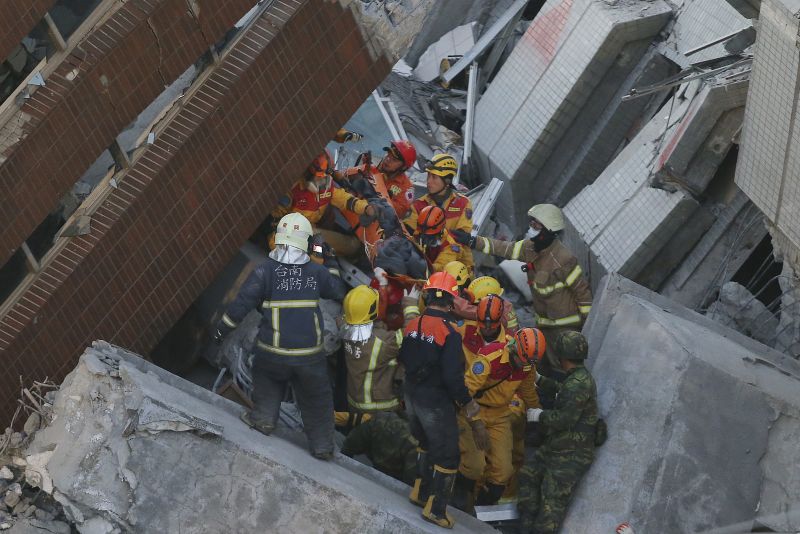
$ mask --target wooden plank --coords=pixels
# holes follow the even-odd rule
[[[44,21],[48,29],[48,34],[51,40],[59,50],[63,51],[67,49],[67,44],[61,32],[55,24],[52,18],[49,13],[46,13],[44,17]]]

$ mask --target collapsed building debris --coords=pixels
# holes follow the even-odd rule
[[[301,435],[286,430],[279,436],[264,437],[239,421],[237,405],[146,362],[135,355],[103,342],[96,342],[83,355],[54,398],[52,421],[37,433],[24,452],[27,467],[26,484],[36,485],[60,503],[70,523],[82,532],[253,531],[264,528],[284,532],[434,532],[438,528],[423,521],[417,509],[406,500],[405,487],[341,455],[332,463],[312,461],[302,447]],[[489,532],[493,529],[461,513],[454,532]]]
[[[776,532],[792,532],[800,529],[800,480],[796,466],[800,465],[800,395],[800,366],[796,361],[627,280],[613,273],[602,281],[590,317],[584,329],[590,345],[590,366],[597,381],[600,409],[609,425],[609,438],[583,482],[564,525],[564,532],[577,533],[613,532],[614,525],[626,520],[643,532],[749,532],[761,526]]]

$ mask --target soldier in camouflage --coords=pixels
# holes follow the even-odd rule
[[[595,434],[598,418],[596,383],[584,365],[588,352],[588,344],[583,335],[577,332],[568,331],[561,334],[556,340],[554,350],[559,355],[561,366],[567,376],[563,383],[539,375],[536,380],[541,396],[554,398],[553,409],[532,408],[527,410],[527,421],[540,424],[546,432],[545,442],[525,464],[519,475],[519,502],[520,532],[541,534],[558,532],[570,502],[573,491],[594,460]]]
[[[360,454],[366,455],[376,469],[388,475],[409,485],[413,485],[416,474],[417,452],[418,442],[411,434],[408,421],[395,412],[377,412],[370,419],[353,428],[348,434],[341,448],[342,453],[351,457]]]

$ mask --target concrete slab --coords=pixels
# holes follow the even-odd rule
[[[413,71],[414,77],[419,80],[428,82],[437,78],[440,73],[440,61],[450,55],[463,55],[470,50],[475,43],[476,22],[472,22],[457,27],[444,35],[427,49],[420,57],[417,66]]]
[[[77,525],[103,522],[126,532],[439,532],[438,528],[422,520],[419,509],[406,501],[408,488],[339,454],[332,463],[315,460],[300,446],[278,436],[264,436],[246,427],[238,418],[240,406],[158,368],[123,349],[98,341],[84,353],[74,371],[65,379],[55,401],[53,421],[36,435],[27,454],[51,453],[44,468],[54,487],[54,495]],[[456,532],[492,532],[491,528],[473,518],[457,512]]]
[[[751,531],[755,520],[777,531],[796,531],[799,527],[797,509],[800,498],[800,449],[786,446],[800,439],[800,367],[795,361],[616,275],[604,278],[584,331],[590,346],[589,364],[597,381],[600,409],[609,426],[609,440],[598,451],[597,459],[580,486],[563,527],[565,533],[611,532],[621,521],[629,521],[638,532],[734,532]]]
[[[504,192],[503,209],[523,222],[523,215],[532,202],[547,194],[547,188],[541,171],[548,158],[557,150],[573,151],[583,143],[584,137],[569,139],[566,145],[562,144],[564,135],[586,110],[594,117],[594,109],[604,109],[626,74],[607,79],[606,74],[621,60],[626,67],[621,72],[630,73],[646,50],[646,46],[626,46],[641,41],[649,41],[665,24],[671,13],[670,7],[660,0],[649,2],[635,0],[611,4],[598,0],[549,0],[531,24],[476,106],[475,148],[487,176],[496,176],[512,183]],[[593,101],[591,96],[603,93],[606,102]],[[582,133],[586,135],[594,125],[588,122]],[[606,90],[609,83],[613,90]]]

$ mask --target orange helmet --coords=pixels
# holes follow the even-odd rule
[[[390,146],[385,148],[388,152],[392,152],[394,157],[402,162],[405,169],[412,167],[416,161],[417,157],[417,153],[413,144],[407,140],[392,140]]]
[[[455,297],[458,295],[458,286],[454,277],[446,272],[439,272],[432,274],[423,287],[423,291],[428,291],[435,290],[436,292],[435,297],[441,297],[445,293]]]
[[[443,210],[437,206],[428,205],[421,210],[418,217],[418,233],[422,235],[437,236],[442,233],[445,227],[445,215]]]
[[[516,333],[514,337],[516,344],[516,351],[518,356],[529,364],[534,363],[542,358],[545,353],[546,342],[544,336],[541,331],[535,328],[522,328]]]
[[[477,309],[477,322],[480,327],[488,329],[494,329],[499,327],[503,314],[504,305],[502,299],[496,295],[488,295],[479,301]]]
[[[328,175],[331,171],[333,166],[332,162],[333,160],[331,155],[327,148],[325,150],[317,155],[308,166],[308,172],[312,178],[322,178]]]

